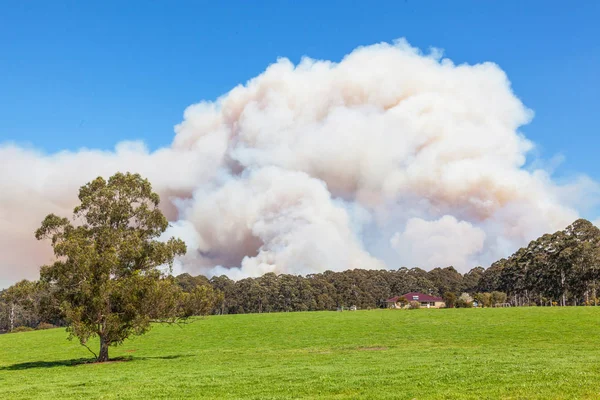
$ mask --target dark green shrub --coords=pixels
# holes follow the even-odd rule
[[[56,328],[56,326],[52,324],[44,322],[40,322],[42,323],[39,323],[36,329],[38,330],[42,330]]]
[[[12,330],[12,333],[26,332],[33,331],[34,329],[30,327],[24,326],[19,326]]]
[[[473,303],[471,302],[469,302],[459,298],[459,299],[456,300],[455,307],[458,308],[471,308],[473,307]]]

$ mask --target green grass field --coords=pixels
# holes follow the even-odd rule
[[[123,357],[125,361],[102,364],[80,364],[79,360],[90,355],[84,347],[66,340],[64,329],[0,335],[0,399],[36,398],[251,398],[255,399],[322,398],[344,399],[365,398],[398,399],[600,399],[600,308],[563,308],[462,309],[438,310],[381,310],[350,312],[291,313],[213,316],[182,327],[157,326],[148,334],[126,342],[123,346],[111,349],[111,357]]]

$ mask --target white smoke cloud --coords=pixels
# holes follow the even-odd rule
[[[366,253],[351,228],[350,218],[345,208],[334,203],[324,183],[302,172],[286,170],[278,167],[262,167],[226,181],[216,188],[210,184],[195,191],[193,201],[183,209],[182,217],[189,222],[186,227],[194,233],[181,235],[192,238],[191,247],[196,246],[198,251],[190,253],[187,264],[193,265],[209,275],[227,273],[236,277],[260,274],[270,272],[303,274],[331,269],[339,270],[350,268],[382,268],[383,264]]]
[[[412,218],[407,221],[405,229],[402,233],[397,232],[390,241],[391,245],[407,265],[421,265],[430,267],[445,267],[451,265],[460,270],[464,271],[473,267],[478,253],[482,251],[486,235],[483,230],[465,221],[458,221],[455,217],[447,215],[435,221],[428,221],[418,218]]]
[[[176,268],[194,273],[225,274],[235,277],[259,275],[268,271],[300,273],[342,269],[411,266],[431,267],[455,264],[463,271],[477,264],[487,265],[542,233],[563,228],[576,218],[582,205],[567,195],[575,189],[580,198],[599,186],[586,177],[558,185],[546,170],[525,165],[533,144],[517,130],[531,120],[533,113],[514,95],[504,72],[496,64],[455,65],[438,51],[426,55],[403,41],[358,48],[338,63],[305,58],[297,66],[282,58],[255,78],[213,101],[207,101],[188,107],[171,146],[150,153],[141,143],[120,143],[114,151],[85,150],[47,154],[9,144],[0,145],[0,281],[37,277],[38,266],[51,260],[49,243],[36,243],[32,234],[47,213],[69,214],[77,199],[77,187],[99,175],[106,177],[117,171],[136,171],[149,178],[163,199],[163,208],[173,225],[170,232],[187,240],[189,251]],[[457,244],[453,235],[462,234],[467,240]]]

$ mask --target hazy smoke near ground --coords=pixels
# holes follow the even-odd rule
[[[142,143],[120,143],[113,152],[86,150],[48,155],[11,145],[0,145],[0,279],[5,282],[36,277],[39,265],[51,261],[50,244],[36,242],[32,234],[46,214],[52,212],[70,215],[79,186],[99,175],[107,177],[117,171],[136,171],[149,178],[160,195],[172,226],[168,233],[182,237],[188,243],[189,253],[178,261],[178,269],[207,275],[226,274],[232,277],[256,276],[270,271],[300,274],[352,268],[444,267],[451,264],[463,271],[480,264],[485,266],[545,232],[564,228],[578,216],[578,204],[568,199],[575,191],[579,197],[597,189],[596,183],[584,177],[562,186],[554,182],[546,170],[526,168],[526,156],[533,146],[517,129],[531,120],[532,114],[513,93],[505,73],[496,64],[455,65],[436,51],[425,55],[402,40],[392,44],[380,44],[356,49],[339,63],[304,59],[296,66],[286,59],[280,59],[262,74],[217,99],[188,107],[171,146],[149,153]]]

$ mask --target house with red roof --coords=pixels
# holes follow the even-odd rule
[[[387,308],[402,308],[407,306],[409,302],[416,301],[420,303],[421,308],[440,308],[445,306],[444,300],[440,297],[432,296],[427,294],[416,292],[411,292],[405,294],[401,296],[396,296],[386,300]],[[402,304],[399,300],[403,297],[406,299],[406,303]]]

